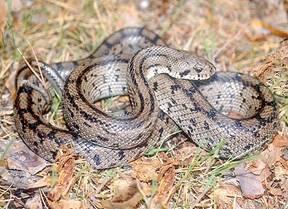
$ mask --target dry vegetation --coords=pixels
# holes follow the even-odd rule
[[[244,0],[240,1],[222,0],[167,0],[151,1],[148,9],[141,8],[139,1],[117,0],[94,1],[58,0],[10,0],[4,1],[0,0],[0,29],[3,35],[0,48],[0,208],[147,208],[266,208],[288,208],[288,142],[286,125],[288,124],[288,76],[287,63],[288,44],[284,42],[282,48],[272,54],[279,46],[281,40],[288,37],[287,26],[282,24],[287,22],[286,4],[280,0]],[[23,56],[28,57],[32,56],[47,62],[53,62],[83,58],[89,54],[105,37],[114,31],[126,26],[144,26],[160,34],[171,45],[178,48],[194,51],[216,62],[218,69],[225,70],[236,70],[256,75],[272,89],[279,104],[283,130],[265,150],[258,155],[238,161],[222,161],[217,158],[217,148],[210,153],[206,153],[189,142],[185,142],[176,148],[172,147],[151,150],[150,155],[133,162],[129,168],[118,168],[95,172],[83,159],[75,159],[69,150],[62,154],[57,163],[50,165],[31,153],[23,144],[16,133],[13,120],[13,76]]]

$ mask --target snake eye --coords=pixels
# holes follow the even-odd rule
[[[202,72],[203,68],[201,66],[197,65],[193,66],[193,69],[198,73]]]

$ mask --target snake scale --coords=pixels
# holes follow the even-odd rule
[[[168,135],[174,132],[179,128],[198,145],[209,151],[223,140],[225,142],[219,153],[220,157],[225,158],[241,157],[252,151],[256,150],[269,141],[277,132],[279,126],[276,104],[269,89],[256,79],[250,76],[234,72],[216,72],[215,66],[205,59],[188,52],[175,49],[167,46],[157,34],[145,28],[131,27],[120,30],[107,37],[94,52],[86,58],[76,61],[47,64],[43,62],[30,61],[30,65],[40,68],[44,78],[48,81],[48,88],[43,85],[25,63],[18,71],[16,78],[17,95],[15,101],[15,118],[17,131],[26,145],[34,152],[48,161],[53,161],[61,145],[71,145],[79,155],[84,156],[95,169],[103,169],[123,165],[130,161],[135,159],[146,151],[155,146]],[[127,113],[120,116],[114,116],[105,112],[94,104],[102,99],[129,94],[131,108]],[[49,124],[43,116],[50,109],[53,92],[51,86],[63,97],[63,113],[67,129],[62,129]],[[231,115],[231,113],[240,114],[241,118]]]

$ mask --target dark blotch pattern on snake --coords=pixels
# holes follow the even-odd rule
[[[215,72],[215,67],[207,60],[188,52],[167,47],[158,35],[144,28],[124,28],[108,37],[89,57],[76,61],[56,63],[49,65],[43,62],[38,63],[48,84],[47,90],[25,64],[20,68],[16,77],[17,97],[15,101],[16,123],[17,130],[24,142],[31,150],[47,160],[53,161],[61,145],[66,144],[73,146],[78,154],[84,156],[95,169],[102,169],[122,165],[137,158],[146,151],[155,146],[167,136],[179,128],[193,141],[201,147],[209,151],[224,139],[224,145],[218,154],[223,158],[241,157],[252,151],[256,150],[269,141],[277,132],[279,126],[277,109],[272,95],[268,88],[251,76],[232,72]],[[128,113],[118,116],[105,113],[94,104],[101,99],[128,94],[130,99],[131,109]],[[60,129],[48,123],[43,116],[51,108],[52,86],[63,98],[63,111],[67,129]],[[240,114],[241,118],[233,118],[233,113]],[[31,61],[30,65],[37,66],[36,61]]]

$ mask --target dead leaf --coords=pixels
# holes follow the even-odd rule
[[[247,166],[246,166],[249,171],[254,174],[258,176],[260,181],[262,182],[264,181],[272,174],[268,166],[261,160],[260,159],[256,160],[247,162]]]
[[[2,141],[0,141],[0,143],[1,147],[5,148],[5,146],[8,150],[6,151],[5,160],[6,158],[8,168],[11,169],[23,171],[28,172],[33,175],[44,169],[48,164],[45,160],[34,153],[21,141],[14,141],[10,144],[6,142]]]
[[[277,180],[281,180],[284,176],[288,176],[288,170],[286,169],[281,165],[276,165],[275,170],[274,168],[275,179]]]
[[[140,180],[141,181],[147,182],[157,178],[158,174],[157,172],[160,168],[162,163],[157,159],[145,158],[143,157],[131,163],[133,170],[133,176]],[[148,171],[150,172],[147,172]]]
[[[71,200],[73,199],[63,200],[62,199],[56,202],[52,202],[48,201],[49,203],[49,207],[50,205],[51,209],[65,209],[63,208],[68,209],[84,209],[88,208],[84,203],[78,200]]]
[[[51,186],[52,182],[51,177],[49,176],[44,176],[44,177],[32,184],[31,183],[31,188],[38,188],[47,186]]]
[[[48,198],[52,201],[56,201],[60,199],[61,197],[65,197],[70,189],[70,188],[74,181],[74,177],[73,177],[75,169],[75,160],[72,153],[68,152],[61,156],[60,156],[58,164],[56,169],[58,173],[58,177],[56,185],[53,188],[48,194]]]
[[[52,185],[49,177],[41,178],[35,175],[41,171],[48,165],[46,161],[35,154],[30,150],[28,148],[22,141],[14,141],[10,142],[6,141],[0,141],[0,152],[6,153],[4,157],[6,164],[7,170],[6,168],[2,174],[1,172],[1,176],[6,182],[6,184],[13,185],[17,188],[27,189],[38,188]]]
[[[40,193],[36,193],[32,198],[29,198],[25,204],[25,208],[34,209],[41,209],[43,208],[40,195],[38,194]]]
[[[176,173],[175,168],[172,164],[166,166],[161,168],[161,171],[159,175],[162,178],[157,180],[161,181],[160,182],[158,189],[155,195],[152,199],[151,202],[150,209],[167,208],[168,206],[168,202],[172,195],[175,191],[175,187],[174,185]]]
[[[287,177],[282,179],[281,180],[280,185],[282,193],[282,196],[286,197],[287,200],[288,198],[288,178]]]
[[[123,175],[117,180],[113,183],[113,188],[115,188],[115,194],[112,199],[108,200],[103,200],[101,205],[105,208],[110,209],[130,209],[135,208],[135,207],[143,197],[141,193],[139,191],[136,179],[132,177],[127,175]],[[145,188],[145,184],[140,184],[142,185],[140,186]],[[142,189],[147,192],[147,186],[146,189]]]
[[[22,189],[29,189],[36,188],[44,186],[48,185],[44,183],[43,182],[41,186],[39,184],[35,186],[35,182],[36,184],[41,178],[37,176],[29,174],[28,172],[17,170],[10,170],[2,168],[0,168],[0,176],[1,176],[0,180],[5,181],[0,183],[4,185],[12,185],[17,188]]]
[[[243,164],[241,164],[235,168],[235,171],[236,177],[239,182],[239,183],[243,196],[248,198],[251,199],[255,199],[260,197],[264,194],[265,190],[261,182],[257,176],[250,172],[246,169],[245,168]]]
[[[288,145],[288,136],[286,135],[282,135],[278,134],[274,139],[272,143],[275,147],[287,147]]]
[[[176,149],[174,154],[175,158],[180,162],[178,163],[182,165],[183,166],[188,166],[191,162],[192,158],[193,160],[194,154],[195,154],[197,149],[200,149],[196,147],[195,144],[194,144],[190,142],[184,142],[183,144],[179,146],[180,147]]]
[[[241,194],[240,190],[235,186],[233,185],[222,183],[221,185],[221,182],[219,188],[215,189],[213,193],[213,196],[217,205],[217,208],[231,208],[231,206],[236,196],[240,196]]]
[[[265,169],[266,165],[263,161],[259,159],[260,160],[257,160],[251,161],[247,163],[247,167],[250,172],[256,175],[260,175],[264,169]]]
[[[260,156],[261,160],[270,168],[277,162],[281,160],[282,152],[280,147],[275,147],[273,143],[272,143],[268,145],[268,148],[263,151]]]
[[[7,8],[6,4],[4,0],[0,0],[0,12],[1,10],[0,15],[0,41],[2,40],[4,31],[7,21]]]
[[[272,187],[268,189],[269,193],[273,195],[274,196],[282,196],[283,194],[282,190],[280,189],[282,188],[276,188]]]

